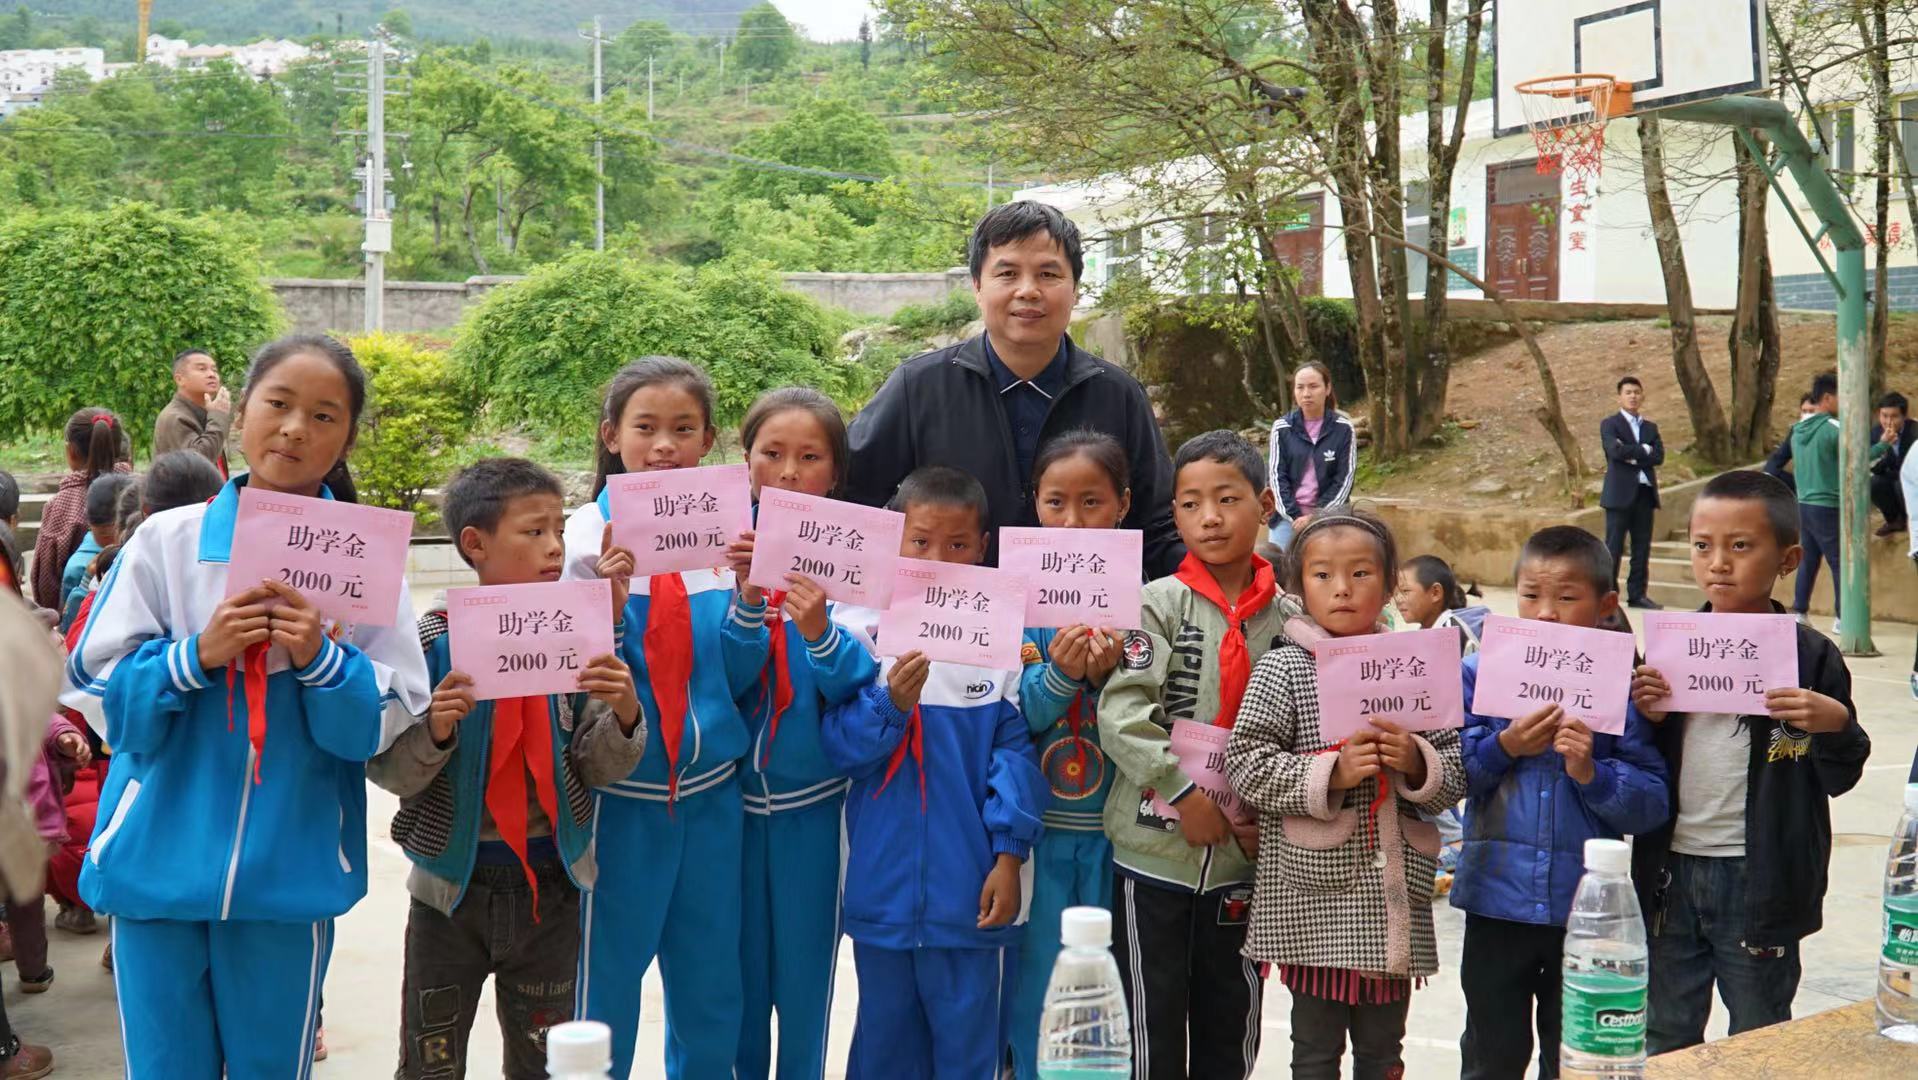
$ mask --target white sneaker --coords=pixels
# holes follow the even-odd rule
[[[1842,626],[1842,620],[1839,618],[1835,618],[1831,627],[1831,635],[1838,636],[1843,633]]]

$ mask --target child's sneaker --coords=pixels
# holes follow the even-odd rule
[[[89,909],[76,905],[62,905],[54,920],[54,928],[78,935],[88,935],[97,932],[97,921],[93,912]]]
[[[51,988],[55,978],[55,971],[51,964],[46,969],[41,975],[34,977],[20,976],[21,989],[23,993],[32,994],[44,993]]]

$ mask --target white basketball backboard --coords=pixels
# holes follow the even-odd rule
[[[1494,0],[1494,118],[1498,136],[1525,131],[1525,113],[1515,85],[1528,79],[1563,74],[1602,73],[1633,83],[1633,112],[1760,89],[1768,84],[1765,24],[1766,0]]]

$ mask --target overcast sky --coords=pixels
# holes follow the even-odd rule
[[[792,22],[800,26],[809,38],[820,41],[849,40],[855,38],[861,18],[870,12],[869,0],[773,0],[776,7]]]

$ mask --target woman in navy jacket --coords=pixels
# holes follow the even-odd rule
[[[1349,417],[1338,410],[1328,367],[1317,360],[1303,364],[1294,375],[1293,394],[1296,408],[1273,424],[1269,446],[1270,486],[1276,496],[1277,510],[1268,522],[1274,544],[1282,550],[1288,549],[1293,533],[1318,511],[1348,504],[1355,470],[1356,444],[1355,431]]]

